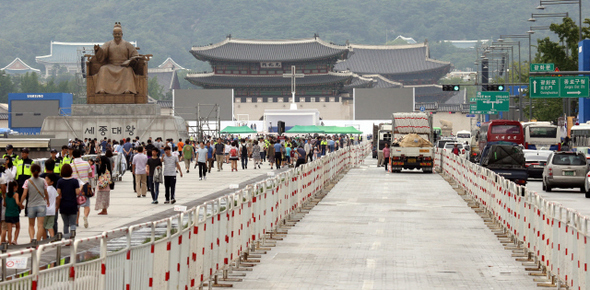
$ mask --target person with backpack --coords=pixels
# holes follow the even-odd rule
[[[239,150],[238,146],[237,141],[233,141],[231,144],[229,151],[229,158],[231,162],[232,173],[235,169],[235,171],[239,170],[237,168],[237,162],[239,159],[239,158],[238,154]]]
[[[29,197],[27,204],[28,211],[27,212],[27,216],[29,219],[29,225],[28,229],[31,242],[35,239],[39,242],[44,234],[44,221],[47,209],[50,204],[48,197],[47,188],[48,186],[45,179],[39,177],[42,168],[37,164],[32,164],[31,169],[32,177],[26,180],[23,186],[23,195],[21,199],[21,203]],[[37,232],[35,235],[35,223],[37,220]]]
[[[181,156],[184,162],[186,170],[186,173],[189,173],[190,165],[193,158],[194,157],[195,149],[191,144],[192,143],[188,142],[181,147],[183,147],[182,151],[179,151],[182,153]],[[180,143],[179,141],[179,149],[180,147],[181,141]]]
[[[242,169],[244,170],[247,169],[247,165],[249,157],[250,151],[248,146],[245,141],[245,139],[242,139],[241,142],[240,150],[241,160]]]
[[[459,151],[458,144],[454,144],[454,146],[452,150],[452,153],[456,155],[459,155]]]

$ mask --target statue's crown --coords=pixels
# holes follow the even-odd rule
[[[119,22],[115,22],[114,28],[117,28],[122,29],[121,23]]]

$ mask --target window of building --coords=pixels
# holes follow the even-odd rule
[[[310,97],[309,101],[310,99],[310,102],[315,102],[316,100],[316,98],[314,97]]]
[[[319,100],[321,102],[325,102],[326,100],[326,98],[324,97],[320,97]]]
[[[235,103],[241,103],[241,99],[242,98],[239,97],[235,98]]]
[[[258,97],[260,98],[257,98],[257,102],[262,103],[263,102],[263,98],[262,97]]]
[[[276,97],[276,101],[280,103],[284,102],[283,101],[283,98],[282,97],[278,97],[277,99]]]
[[[330,97],[329,100],[329,102],[335,102],[335,97]]]
[[[246,98],[246,103],[251,103],[252,102],[252,98]]]

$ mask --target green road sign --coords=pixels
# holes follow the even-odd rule
[[[477,93],[476,100],[477,110],[482,111],[493,112],[494,114],[501,111],[509,111],[509,92],[501,92],[483,91]]]
[[[496,114],[497,112],[484,111],[480,110],[477,109],[477,104],[470,104],[470,114]]]
[[[530,66],[530,72],[538,72],[551,71],[555,71],[554,63],[531,63]]]
[[[568,98],[589,97],[589,77],[575,76],[573,77],[538,77],[530,78],[529,90],[531,98]]]
[[[470,98],[470,102],[476,102],[476,99],[474,98]]]

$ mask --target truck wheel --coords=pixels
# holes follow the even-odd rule
[[[585,193],[586,191],[585,186],[581,186],[583,187],[580,187],[580,192]]]
[[[586,191],[588,192],[585,192],[585,198],[590,198],[590,191]]]
[[[423,173],[432,173],[433,172],[432,168],[424,168],[422,169]]]

